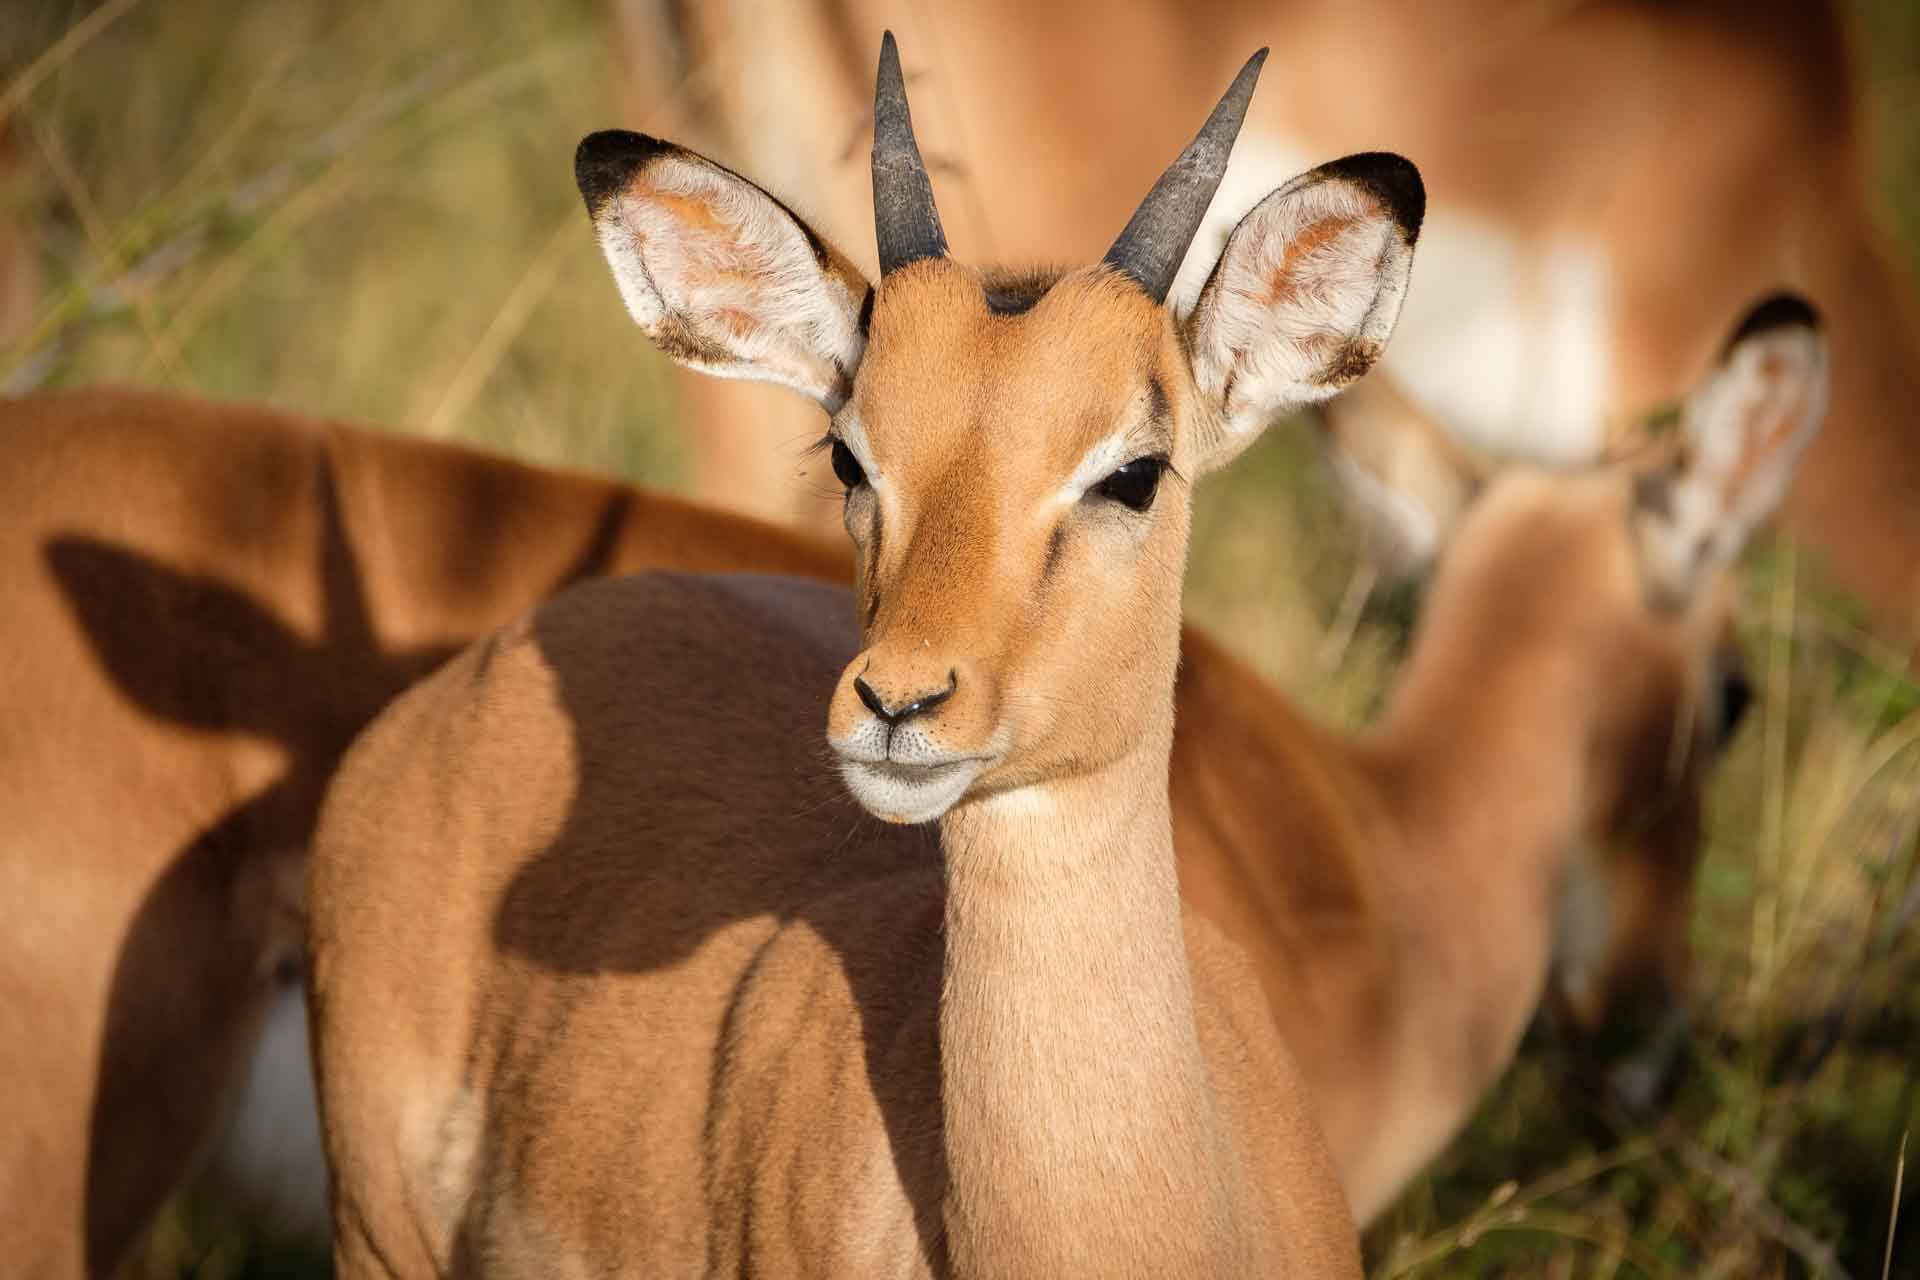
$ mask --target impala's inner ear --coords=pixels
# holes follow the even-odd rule
[[[1636,549],[1650,598],[1663,607],[1682,607],[1711,572],[1733,561],[1783,498],[1804,450],[1818,432],[1828,400],[1827,351],[1815,311],[1800,297],[1780,293],[1755,306],[1737,328],[1721,360],[1687,399],[1682,418],[1683,449],[1671,465],[1636,477],[1632,515]]]
[[[1422,574],[1435,560],[1489,473],[1490,467],[1412,403],[1383,370],[1377,369],[1323,405],[1324,448],[1349,519],[1360,532],[1365,557],[1384,577],[1393,578]]]
[[[1197,469],[1209,469],[1230,460],[1275,419],[1300,407],[1326,399],[1364,375],[1382,351],[1398,318],[1424,208],[1424,189],[1416,167],[1399,156],[1370,152],[1333,162],[1289,182],[1256,205],[1232,231],[1186,325],[1197,384],[1211,421],[1198,442]]]
[[[664,353],[680,363],[720,376],[771,382],[801,391],[833,412],[846,400],[864,347],[863,306],[870,289],[862,273],[772,196],[727,169],[676,145],[626,131],[604,131],[584,138],[576,154],[576,179],[628,311]]]

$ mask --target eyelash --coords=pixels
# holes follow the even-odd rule
[[[1088,496],[1115,502],[1136,513],[1143,514],[1153,506],[1162,479],[1171,468],[1168,457],[1156,454],[1136,457],[1122,464],[1088,490]]]
[[[838,436],[828,433],[809,447],[805,454],[809,457],[824,451],[830,455],[832,469],[836,478],[849,493],[868,483],[864,468],[846,444]]]

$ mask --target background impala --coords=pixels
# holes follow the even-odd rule
[[[33,227],[43,285],[0,363],[6,385],[76,385],[106,379],[257,396],[440,436],[458,435],[653,481],[685,476],[684,443],[666,424],[671,388],[607,301],[600,262],[579,234],[577,199],[551,147],[613,117],[629,74],[601,4],[473,7],[430,0],[383,12],[341,4],[249,6],[230,0],[116,1],[79,41],[60,43],[76,15],[64,5],[21,6],[0,27],[0,85],[32,84],[3,103],[11,145],[0,211]],[[1451,1153],[1377,1227],[1370,1254],[1382,1274],[1532,1272],[1542,1254],[1603,1258],[1626,1250],[1651,1270],[1810,1268],[1835,1247],[1852,1274],[1877,1274],[1901,1133],[1914,1123],[1915,965],[1912,878],[1915,694],[1890,655],[1861,633],[1861,613],[1832,594],[1794,544],[1777,540],[1751,557],[1744,581],[1744,636],[1765,711],[1736,744],[1715,794],[1694,927],[1707,1068],[1658,1127],[1598,1127],[1558,1089],[1554,1055],[1529,1054]],[[1279,430],[1198,499],[1188,612],[1333,721],[1367,719],[1402,644],[1401,597],[1365,615],[1350,635],[1331,626],[1354,562],[1308,438]],[[1854,7],[1864,134],[1909,279],[1919,205],[1915,11],[1900,0],[1864,0]],[[243,1266],[248,1246],[187,1211],[154,1241],[155,1273]],[[634,101],[623,122],[664,130],[654,103]],[[1916,1267],[1914,1232],[1902,1227],[1893,1272]],[[673,93],[706,92],[699,74]]]

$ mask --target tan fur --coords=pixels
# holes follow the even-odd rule
[[[1080,260],[1105,245],[1216,83],[1249,46],[1271,43],[1274,57],[1243,137],[1314,155],[1386,146],[1413,156],[1428,179],[1435,215],[1489,228],[1515,243],[1522,273],[1545,268],[1559,244],[1598,245],[1609,277],[1604,412],[1619,427],[1685,391],[1711,362],[1726,317],[1758,292],[1784,283],[1806,292],[1829,319],[1837,356],[1831,425],[1801,470],[1785,518],[1892,627],[1911,629],[1920,599],[1920,454],[1908,431],[1920,378],[1920,329],[1904,274],[1891,262],[1864,183],[1868,160],[1842,6],[1791,0],[1516,4],[1493,0],[1413,5],[1387,0],[1211,0],[1203,5],[1004,0],[936,7],[895,0],[827,0],[806,4],[668,4],[663,0],[616,0],[629,43],[629,95],[639,113],[676,97],[688,135],[792,197],[828,235],[865,247],[868,51],[883,24],[902,33],[930,166],[955,248],[1015,260]],[[768,389],[682,378],[703,496],[823,527],[835,512],[793,477],[796,407]],[[1415,275],[1416,298],[1445,278]],[[1499,376],[1529,381],[1538,370],[1516,367]]]
[[[0,1133],[0,1251],[22,1275],[106,1274],[205,1145],[271,995],[302,948],[300,876],[320,793],[345,745],[386,702],[464,642],[576,578],[657,566],[778,569],[846,578],[845,555],[749,521],[584,477],[549,472],[467,450],[394,439],[260,409],[142,393],[103,391],[0,402],[0,728]]]
[[[1105,266],[1066,273],[1017,314],[992,309],[982,275],[936,252],[899,266],[878,283],[862,343],[848,337],[854,297],[798,222],[771,197],[683,149],[635,134],[599,133],[582,142],[575,168],[615,280],[639,326],[685,363],[786,384],[826,406],[858,563],[855,617],[839,594],[781,579],[646,578],[568,596],[429,679],[372,727],[337,776],[316,840],[310,885],[316,1055],[342,1274],[1217,1275],[1358,1275],[1357,1237],[1304,1095],[1243,956],[1180,903],[1167,788],[1191,481],[1258,431],[1217,371],[1240,367],[1249,406],[1309,403],[1360,372],[1393,328],[1420,214],[1418,174],[1393,156],[1314,170],[1248,217],[1222,257],[1221,276],[1239,279],[1338,207],[1352,222],[1299,265],[1302,298],[1275,304],[1222,286],[1185,330],[1132,280]],[[1148,462],[1161,480],[1151,499],[1123,503],[1099,487]],[[736,311],[751,321],[735,343],[681,340]],[[855,368],[850,400],[795,368]],[[691,217],[660,193],[710,201]]]

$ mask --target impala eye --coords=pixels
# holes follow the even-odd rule
[[[867,477],[857,458],[842,440],[835,438],[831,444],[831,466],[836,477],[849,491],[867,483]]]
[[[1136,512],[1145,512],[1153,503],[1161,477],[1168,465],[1166,457],[1148,456],[1134,459],[1123,465],[1097,484],[1092,491],[1097,496],[1117,502]]]
[[[1722,746],[1730,742],[1746,715],[1754,699],[1754,688],[1741,666],[1734,666],[1724,673],[1720,682],[1720,717],[1718,744]]]

